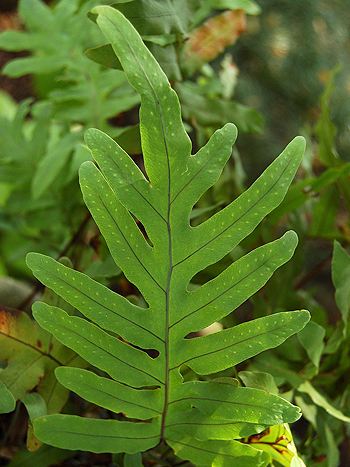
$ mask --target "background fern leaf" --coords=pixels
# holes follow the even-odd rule
[[[266,454],[234,440],[261,431],[267,426],[292,422],[300,418],[300,410],[279,396],[254,388],[235,387],[230,380],[183,381],[181,370],[185,365],[199,374],[210,374],[229,367],[280,343],[303,328],[309,319],[307,311],[284,312],[246,323],[206,337],[185,340],[189,332],[198,330],[227,315],[264,285],[275,270],[291,258],[297,242],[296,234],[289,232],[279,239],[242,257],[213,280],[193,291],[188,286],[193,276],[228,253],[256,227],[260,221],[282,201],[299,165],[304,149],[304,139],[296,138],[249,189],[227,207],[199,226],[192,227],[189,221],[191,210],[198,199],[218,178],[229,156],[236,137],[236,128],[231,123],[215,133],[205,147],[192,157],[190,140],[183,127],[178,99],[160,67],[128,20],[117,10],[104,6],[93,9],[98,24],[115,51],[130,83],[141,96],[140,127],[146,176],[115,142],[98,130],[90,130],[85,137],[97,164],[86,162],[81,169],[81,186],[85,201],[104,237],[115,261],[129,280],[139,289],[147,303],[147,308],[136,306],[80,273],[69,270],[52,260],[36,254],[28,255],[28,263],[37,277],[81,312],[83,317],[71,316],[59,308],[37,303],[33,309],[36,320],[59,340],[105,374],[101,376],[87,370],[60,368],[56,375],[63,385],[90,401],[117,413],[124,412],[126,421],[86,419],[70,415],[54,415],[35,419],[35,433],[43,441],[58,447],[104,452],[138,452],[151,448],[164,439],[182,457],[198,465],[223,465],[261,466],[269,463]],[[141,220],[146,233],[142,233],[134,218]],[[149,354],[149,348],[159,352],[153,359]]]

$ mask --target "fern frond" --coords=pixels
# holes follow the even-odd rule
[[[304,139],[296,138],[247,191],[220,212],[195,228],[190,225],[189,219],[193,207],[202,194],[216,182],[230,154],[237,130],[231,123],[215,133],[205,147],[191,156],[191,144],[182,124],[179,102],[165,75],[133,27],[119,11],[104,6],[93,9],[98,24],[115,51],[130,83],[141,96],[140,127],[146,176],[114,141],[98,130],[90,130],[85,137],[97,165],[89,161],[82,165],[80,177],[84,199],[104,238],[116,263],[142,294],[147,304],[146,308],[137,306],[77,271],[73,271],[42,255],[30,254],[27,261],[37,278],[80,311],[83,317],[70,316],[62,310],[43,304],[35,304],[34,315],[40,325],[106,375],[99,376],[91,371],[74,368],[59,368],[56,373],[60,383],[89,401],[117,413],[123,412],[127,421],[85,419],[70,415],[54,415],[35,420],[35,433],[43,442],[67,449],[79,449],[97,452],[122,452],[133,453],[151,448],[164,439],[180,456],[198,465],[232,465],[233,459],[240,466],[267,465],[266,454],[233,440],[261,431],[268,426],[293,422],[300,417],[299,409],[280,397],[257,389],[236,387],[225,380],[183,382],[182,368],[188,367],[200,375],[208,375],[233,366],[263,351],[277,346],[304,327],[310,317],[307,311],[283,312],[239,325],[208,336],[188,339],[188,333],[198,330],[227,315],[263,286],[277,268],[290,260],[297,243],[296,233],[288,232],[281,238],[242,257],[212,280],[194,290],[188,288],[194,274],[221,259],[244,239],[283,199],[299,165],[304,149]],[[148,349],[155,349],[160,353],[153,359],[149,354]],[[146,235],[141,232],[134,218],[142,222]]]

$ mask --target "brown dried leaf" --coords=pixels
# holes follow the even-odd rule
[[[224,51],[226,47],[235,43],[237,39],[246,29],[246,13],[242,10],[232,10],[223,12],[208,20],[203,24],[192,32],[184,48],[184,58],[189,68],[197,67],[206,62],[213,60]]]

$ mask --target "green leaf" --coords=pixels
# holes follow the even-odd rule
[[[308,382],[304,382],[297,388],[299,392],[307,394],[316,405],[322,408],[330,415],[340,420],[345,422],[350,423],[350,417],[345,415],[339,410],[331,405],[322,394],[321,394]]]
[[[171,44],[162,45],[153,41],[148,41],[148,47],[159,63],[169,79],[177,80],[181,80],[181,72],[178,63],[175,47]],[[122,65],[115,55],[114,51],[110,44],[106,44],[104,45],[95,47],[86,50],[85,53],[88,58],[108,68],[122,69]]]
[[[7,413],[13,411],[15,407],[16,401],[12,394],[7,388],[5,384],[1,381],[0,382],[0,413]]]
[[[40,30],[44,24],[49,28],[55,28],[55,23],[53,14],[49,6],[48,6],[43,2],[39,0],[21,0],[19,7],[19,14],[21,18],[25,20],[26,24],[33,30]]]
[[[303,179],[292,186],[288,192],[284,200],[278,208],[271,214],[270,219],[271,222],[277,222],[282,216],[294,211],[300,207],[305,203],[321,192],[321,190],[328,187],[338,181],[340,178],[349,176],[350,170],[350,164],[346,163],[336,167],[332,167],[324,171],[320,176],[316,177]]]
[[[321,192],[321,197],[313,209],[312,214],[312,222],[310,226],[310,235],[317,237],[321,237],[324,236],[333,238],[337,236],[336,218],[338,206],[339,195],[335,186],[331,186]]]
[[[116,8],[130,21],[141,36],[148,35],[158,35],[174,33],[181,34],[185,34],[187,27],[187,23],[189,18],[188,13],[187,1],[179,0],[175,1],[171,0],[162,0],[162,2],[155,0],[132,0],[125,3],[117,2],[113,5]]]
[[[304,375],[296,372],[289,362],[277,356],[275,352],[269,352],[265,355],[263,355],[256,357],[252,363],[252,368],[255,370],[266,372],[271,374],[273,377],[282,382],[288,382],[291,386],[296,387],[303,383],[306,379]]]
[[[261,389],[273,394],[278,394],[278,388],[273,377],[269,373],[254,371],[240,371],[238,374],[239,378],[244,382],[245,386]]]
[[[321,98],[320,104],[321,108],[321,114],[317,123],[315,130],[319,143],[319,150],[318,157],[324,165],[328,167],[339,163],[338,156],[335,146],[335,139],[337,130],[331,118],[331,105],[330,105],[335,86],[335,79],[340,70],[339,66],[333,69]]]
[[[303,416],[316,430],[317,428],[317,413],[318,411],[317,406],[312,403],[306,402],[303,397],[299,396],[301,395],[295,395],[295,400],[299,407],[301,408]]]
[[[35,451],[41,447],[41,443],[35,436],[33,432],[33,426],[32,424],[35,418],[42,416],[47,415],[47,406],[45,401],[42,396],[38,393],[28,393],[21,399],[26,408],[29,416],[29,422],[27,434],[27,449],[30,451]]]
[[[212,440],[203,442],[197,440],[193,438],[184,438],[180,436],[168,440],[171,446],[179,457],[191,461],[197,466],[211,466],[230,467],[235,464],[241,467],[262,467],[267,466],[269,462],[269,458],[267,454],[261,451],[252,448],[236,441],[226,442]]]
[[[174,45],[170,44],[165,46],[158,45],[157,43],[152,42],[148,42],[148,47],[150,51],[154,56],[161,67],[166,74],[169,80],[181,81],[182,77],[181,71],[178,62],[177,51]]]
[[[113,48],[108,44],[104,44],[106,45],[97,46],[93,48],[90,48],[85,51],[85,55],[91,60],[108,68],[120,69],[122,68],[120,63],[113,51]]]
[[[98,376],[90,371],[76,368],[62,367],[56,369],[56,375],[60,383],[69,389],[77,393],[83,398],[95,404],[115,412],[121,411],[126,414],[131,418],[148,419],[161,414],[161,396],[160,391],[152,390],[146,391],[133,390],[124,385],[106,378]]]
[[[251,422],[233,421],[232,419],[223,417],[219,419],[211,418],[209,414],[200,412],[198,409],[193,408],[189,413],[177,413],[172,414],[172,423],[168,426],[167,433],[167,439],[172,439],[174,435],[178,437],[180,433],[183,437],[186,434],[199,440],[204,441],[209,439],[214,440],[219,440],[230,441],[235,438],[240,438],[264,430],[267,425],[256,422]]]
[[[242,426],[244,422],[245,431],[249,430],[249,424],[260,425],[271,425],[278,424],[287,419],[291,422],[295,421],[301,417],[300,411],[279,396],[267,393],[259,389],[236,387],[225,382],[215,380],[207,382],[193,381],[181,384],[174,391],[174,397],[169,404],[169,420],[174,419],[175,423],[170,423],[166,430],[166,434],[171,437],[173,432],[183,432],[188,430],[179,418],[185,416],[181,412],[185,409],[189,410],[188,417],[188,422],[199,413],[206,415],[213,421],[215,420],[219,423],[223,421],[240,421],[239,433],[234,433],[231,438],[239,438],[242,434]],[[209,439],[226,439],[217,427],[218,433],[213,432]],[[194,433],[192,425],[190,432]]]
[[[47,414],[47,407],[44,399],[37,393],[28,393],[22,398],[22,402],[23,402],[27,410],[30,420],[32,421],[36,418]]]
[[[187,365],[198,374],[208,374],[220,371],[242,362],[270,348],[276,347],[286,340],[289,336],[297,332],[307,323],[309,317],[307,312],[299,311],[301,312],[283,313],[279,313],[247,322],[221,332],[202,337],[190,339],[186,342],[174,347],[177,355],[175,368],[182,364]]]
[[[79,139],[79,134],[75,133],[69,133],[59,140],[55,146],[48,149],[48,151],[41,160],[38,166],[32,182],[32,190],[33,198],[36,199],[43,195],[55,180],[59,174],[67,164],[69,156],[70,156],[75,146]]]
[[[313,321],[310,321],[298,334],[299,341],[304,348],[307,354],[311,361],[317,369],[319,367],[320,359],[322,355],[324,349],[324,345],[325,329],[321,326]]]
[[[8,30],[10,31],[4,31],[0,36],[0,47],[8,51],[18,51],[35,49],[36,47],[40,46],[41,42],[40,36],[20,31],[14,31]]]
[[[208,126],[218,128],[222,121],[232,121],[238,128],[241,132],[261,132],[263,125],[263,121],[262,117],[256,110],[236,102],[223,99],[216,97],[206,96],[200,95],[196,84],[189,82],[185,82],[177,85],[176,89],[180,96],[183,107],[184,116],[189,120],[193,119],[203,126]]]
[[[28,257],[28,264],[30,264],[34,274],[46,285],[74,307],[80,310],[89,319],[106,330],[117,333],[123,330],[123,336],[130,342],[136,343],[140,338],[150,348],[158,348],[162,341],[156,335],[157,330],[156,323],[152,323],[152,318],[145,315],[144,310],[131,303],[125,298],[117,294],[86,276],[63,265],[50,258],[31,253]]]
[[[76,363],[82,363],[71,350],[67,349],[41,328],[24,312],[11,312],[3,310],[0,314],[0,360],[6,363],[6,367],[0,371],[0,380],[13,395],[16,400],[25,398],[27,393],[36,387],[45,399],[49,412],[55,412],[61,409],[65,403],[68,396],[67,390],[58,384],[53,375],[54,369],[59,365]]]
[[[325,423],[323,425],[323,429],[325,438],[327,445],[327,467],[338,467],[340,464],[340,453],[338,447],[337,442],[334,436],[330,427]]]
[[[100,420],[67,415],[50,415],[36,419],[34,425],[36,436],[45,443],[68,449],[131,454],[150,449],[163,440],[169,443],[179,454],[197,465],[232,465],[232,459],[237,457],[239,465],[266,465],[266,455],[234,440],[261,430],[270,425],[292,422],[300,417],[299,409],[280,397],[255,388],[236,387],[225,380],[183,382],[182,368],[187,365],[199,374],[209,374],[229,367],[280,343],[303,328],[310,317],[307,311],[279,313],[204,337],[189,339],[188,335],[226,316],[263,286],[274,271],[291,258],[297,242],[296,233],[288,232],[281,238],[242,257],[214,279],[197,288],[191,287],[190,280],[199,272],[220,260],[252,232],[262,219],[282,201],[299,165],[304,149],[304,139],[296,138],[249,189],[221,211],[195,227],[190,225],[191,212],[197,201],[218,179],[232,151],[237,132],[233,124],[228,124],[215,132],[205,147],[192,157],[190,140],[183,127],[178,98],[160,67],[128,20],[114,8],[104,6],[93,9],[99,26],[116,53],[131,85],[141,95],[140,132],[146,175],[114,140],[95,128],[86,133],[86,142],[96,162],[86,161],[80,169],[80,181],[84,199],[105,240],[115,262],[143,296],[146,307],[137,305],[86,276],[42,255],[31,253],[27,260],[36,277],[80,312],[81,316],[72,316],[59,308],[42,303],[34,304],[33,313],[39,324],[97,369],[99,373],[73,368],[59,368],[56,375],[63,385],[89,401],[116,413],[123,412],[124,420]]]
[[[166,47],[167,46],[175,43],[177,39],[176,35],[174,34],[163,34],[161,35],[143,35],[142,38],[145,42],[145,43],[150,42],[154,44],[158,45],[162,47]]]
[[[15,59],[7,63],[3,69],[3,73],[10,77],[15,78],[23,76],[29,74],[48,74],[57,71],[63,67],[67,64],[67,59],[64,57],[27,57]]]
[[[43,303],[36,303],[33,307],[33,312],[36,319],[43,328],[48,330],[58,336],[62,342],[84,358],[90,363],[102,369],[116,379],[120,380],[122,383],[137,387],[148,386],[153,386],[161,383],[160,368],[152,366],[152,359],[145,352],[138,350],[108,334],[96,326],[86,320],[79,317],[70,316],[61,309],[47,305]]]
[[[344,328],[343,329],[343,336],[345,337],[347,332],[350,303],[350,256],[344,248],[339,243],[335,241],[334,244],[332,264],[332,279],[335,289],[335,299],[338,307],[341,313]]]
[[[94,278],[100,279],[104,279],[119,276],[121,273],[121,269],[117,268],[113,260],[110,256],[107,256],[106,259],[93,261],[85,270],[85,273]]]
[[[17,109],[17,105],[12,96],[3,91],[0,91],[0,115],[1,117],[5,117],[7,119],[13,119],[15,116]]]
[[[66,415],[58,414],[38,419],[39,422],[35,422],[35,434],[40,439],[50,439],[50,444],[57,446],[65,445],[66,449],[75,450],[77,445],[79,445],[79,449],[99,453],[107,452],[111,453],[124,452],[131,454],[138,452],[147,450],[158,444],[160,426],[157,420],[145,423],[137,423],[126,421],[90,419],[72,415]]]
[[[126,129],[121,133],[115,139],[119,145],[127,152],[131,154],[142,154],[141,141],[140,130],[139,125],[134,125]]]

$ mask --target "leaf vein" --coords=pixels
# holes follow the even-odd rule
[[[121,229],[119,227],[113,216],[112,216],[100,195],[98,194],[100,200],[107,212],[118,231],[121,235],[128,246],[132,254],[135,258],[141,267],[149,276],[158,287],[165,292],[165,290],[154,277],[149,270],[145,267],[143,263],[135,252],[133,248],[131,246],[128,240]]]
[[[66,281],[62,278],[63,279],[60,278],[64,283],[69,285],[69,287],[77,291],[82,295],[92,301],[98,305],[103,307],[104,308],[117,316],[147,332],[162,342],[164,342],[164,340],[160,337],[148,329],[136,322],[122,315],[121,315],[111,308],[107,306],[93,297],[85,293],[83,290],[76,287],[71,283]],[[150,310],[149,309],[144,311],[146,312]],[[130,305],[132,305],[131,301],[130,303],[129,301]]]
[[[86,341],[109,355],[126,365],[134,369],[151,377],[158,382],[163,385],[164,383],[156,377],[155,376],[140,368],[138,368],[123,360],[108,350],[102,347],[95,342],[93,342],[90,340],[85,336],[64,325],[61,325],[63,329],[64,329]],[[117,339],[122,345],[126,345],[127,347],[127,344],[123,344],[119,339]],[[111,337],[110,334],[109,337]],[[146,352],[145,355],[147,355]]]
[[[245,216],[251,212],[257,204],[267,196],[275,187],[283,176],[286,171],[291,163],[290,160],[280,175],[275,181],[271,187],[265,192],[263,196],[250,206],[244,213],[228,226],[223,230],[194,251],[190,254],[181,260],[174,264],[174,268],[193,256],[197,253],[202,249],[206,247],[222,235],[229,229],[231,228]],[[198,228],[202,227],[200,225]]]
[[[216,353],[235,346],[247,341],[260,337],[264,335],[273,332],[270,330],[257,334],[254,335],[235,342],[226,346],[204,353],[203,354],[192,357],[173,367],[170,369],[172,370],[176,368],[193,360],[204,357],[208,355],[214,354]],[[279,327],[272,330],[274,331],[278,331],[282,329],[284,329],[284,327]],[[201,339],[201,337],[200,337],[196,339]],[[229,329],[233,329],[235,328],[231,328]],[[225,331],[220,331],[223,332]]]
[[[169,327],[171,328],[190,316],[191,316],[212,303],[220,298],[233,288],[240,284],[241,282],[245,280],[250,276],[258,271],[268,263],[268,260],[267,260],[263,263],[257,268],[247,274],[232,285],[226,289],[221,293],[211,300],[203,305],[192,311],[175,322]]]
[[[163,216],[149,200],[143,194],[136,186],[134,183],[129,183],[128,181],[128,185],[132,187],[141,197],[154,211],[157,215],[158,214],[163,221],[166,222],[166,220]],[[112,162],[117,166],[119,173],[121,173],[123,177],[123,179],[127,181],[125,177],[123,176],[122,171],[120,168],[120,167],[115,159],[112,159]]]

